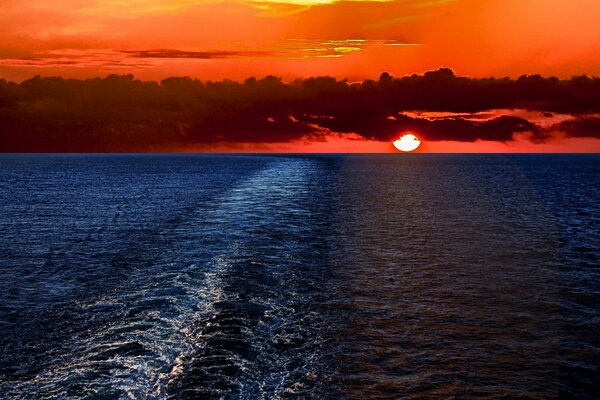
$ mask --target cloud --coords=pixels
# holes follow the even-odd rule
[[[131,57],[142,58],[158,58],[181,59],[212,59],[248,57],[257,57],[274,56],[275,53],[268,51],[226,51],[222,50],[210,51],[186,51],[170,49],[159,49],[155,50],[135,50],[131,51],[127,50],[120,52]]]
[[[484,121],[473,121],[460,117],[442,118],[433,120],[422,118],[413,118],[403,115],[391,118],[384,118],[374,115],[346,115],[342,118],[338,117],[324,119],[312,118],[313,123],[336,132],[349,133],[356,133],[368,139],[384,141],[391,141],[396,138],[400,132],[408,131],[417,133],[422,138],[429,141],[438,141],[447,140],[471,142],[478,140],[483,140],[507,142],[512,140],[515,133],[529,132],[533,140],[543,140],[544,136],[537,126],[526,120],[521,118],[504,115]]]
[[[133,68],[140,69],[152,66],[154,65],[147,60],[143,60],[135,57],[130,57],[111,49],[60,49],[56,50],[46,50],[20,57],[3,56],[0,53],[0,66],[15,68],[16,67],[38,67],[40,68],[58,66],[69,66],[74,68],[89,67],[98,67],[111,69],[116,68]]]
[[[331,5],[338,3],[386,3],[395,1],[393,0],[262,0],[256,1],[250,0],[246,2],[251,5],[259,11],[259,15],[270,17],[278,17],[292,15],[306,10],[313,7],[321,7]]]
[[[353,83],[329,77],[300,79],[287,83],[273,76],[260,79],[250,78],[243,82],[230,81],[206,82],[184,77],[174,77],[158,82],[136,80],[132,75],[118,75],[82,80],[39,76],[17,83],[0,80],[0,151],[167,151],[221,143],[248,144],[286,143],[300,140],[321,141],[333,134],[368,140],[390,141],[403,131],[412,131],[427,141],[456,141],[471,142],[479,140],[510,142],[515,136],[526,137],[534,143],[549,140],[557,133],[563,136],[599,138],[600,78],[581,77],[563,80],[525,75],[518,79],[475,79],[455,76],[448,68],[396,79],[385,72],[379,79]]]
[[[552,128],[567,135],[569,137],[588,137],[600,139],[600,116],[596,114],[592,116],[585,116],[565,121],[553,126]]]
[[[335,39],[337,40],[313,39],[288,39],[263,48],[251,50],[226,48],[206,50],[186,50],[165,48],[161,49],[118,50],[110,49],[88,49],[70,48],[43,50],[15,57],[15,53],[0,50],[0,66],[13,67],[41,67],[52,66],[93,67],[110,69],[116,67],[143,68],[155,66],[160,60],[211,60],[267,58],[274,59],[302,59],[328,57],[342,57],[371,47],[384,46],[418,46],[418,44],[405,43],[397,40]],[[140,63],[140,59],[148,60]]]

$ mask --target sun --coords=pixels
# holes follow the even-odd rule
[[[407,133],[402,136],[393,142],[391,143],[399,150],[405,152],[410,152],[416,150],[420,146],[421,142],[418,137],[411,133]]]

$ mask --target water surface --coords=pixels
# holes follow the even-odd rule
[[[0,165],[0,398],[164,399],[195,398],[255,399],[260,398],[412,399],[427,398],[598,398],[600,391],[596,381],[600,373],[600,157],[593,155],[354,155],[270,156],[162,155],[2,155]]]

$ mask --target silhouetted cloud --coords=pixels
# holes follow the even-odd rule
[[[368,116],[362,115],[346,115],[342,118],[310,118],[317,124],[336,132],[349,133],[357,133],[365,138],[383,141],[391,141],[397,137],[399,132],[406,131],[417,132],[420,137],[430,141],[455,140],[472,142],[478,140],[502,141],[504,142],[512,140],[515,133],[530,132],[532,138],[542,140],[545,136],[536,125],[524,119],[505,115],[482,121],[473,121],[458,117],[449,117],[436,119],[414,118],[402,115],[392,118],[384,118],[373,116]]]
[[[203,50],[185,50],[169,48],[120,50],[87,48],[83,49],[69,48],[34,51],[21,54],[10,49],[0,48],[0,66],[11,67],[37,67],[62,66],[112,68],[110,67],[137,68],[142,68],[155,66],[163,61],[184,59],[192,61],[199,60],[257,59],[261,58],[294,60],[316,58],[340,58],[370,48],[397,46],[418,46],[418,44],[404,42],[395,40],[349,39],[316,39],[295,38],[274,42],[269,45],[252,49],[233,49],[229,47]]]
[[[600,138],[600,118],[599,114],[594,116],[586,116],[562,122],[554,127],[557,130],[564,133],[568,136],[573,137],[589,137]]]
[[[241,83],[232,81],[206,82],[184,77],[172,77],[159,82],[137,80],[131,75],[81,80],[38,76],[19,83],[0,80],[0,151],[165,151],[215,143],[279,143],[300,140],[323,140],[330,134],[352,134],[375,140],[391,140],[403,131],[411,130],[427,141],[449,140],[460,141],[490,140],[508,142],[517,134],[525,135],[529,140],[540,142],[557,133],[570,137],[600,137],[600,79],[582,76],[566,80],[536,76],[524,76],[516,80],[505,78],[475,79],[455,76],[449,68],[396,79],[384,72],[379,79],[353,83],[329,77],[301,79],[286,83],[272,76],[261,79],[250,78]],[[510,109],[524,110],[520,115]]]
[[[277,54],[269,51],[186,51],[170,49],[157,49],[155,50],[127,50],[120,52],[132,57],[143,58],[166,58],[175,59],[179,58],[188,59],[215,59],[226,58],[249,57],[256,57],[273,56]]]

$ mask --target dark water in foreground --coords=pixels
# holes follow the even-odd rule
[[[27,156],[3,155],[0,164],[0,398],[176,399],[181,398],[267,399],[274,398],[356,399],[599,398],[600,390],[600,156],[532,155],[285,156]]]

